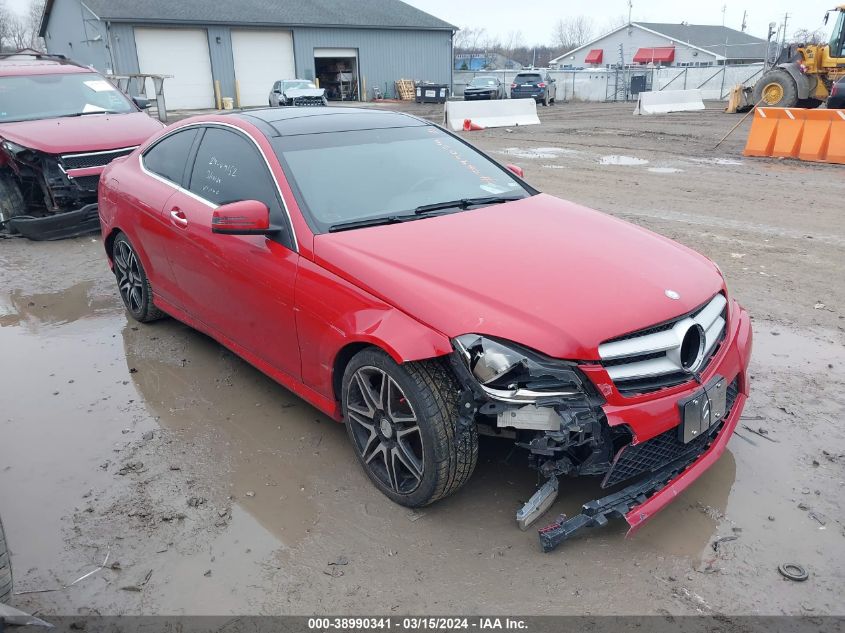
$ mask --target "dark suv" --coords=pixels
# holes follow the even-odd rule
[[[830,93],[827,102],[827,109],[845,109],[845,77],[842,77],[832,85]]]
[[[512,99],[527,98],[533,98],[539,103],[546,105],[554,103],[556,99],[556,81],[547,73],[543,73],[536,71],[526,71],[516,75],[511,85],[511,91],[510,95]]]

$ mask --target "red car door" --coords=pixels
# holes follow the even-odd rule
[[[121,190],[125,192],[144,191],[144,197],[125,195],[125,201],[133,210],[134,220],[131,226],[131,241],[142,248],[147,260],[145,266],[156,293],[170,303],[181,306],[179,287],[176,281],[166,253],[165,244],[171,237],[170,225],[162,215],[162,211],[176,191],[175,186],[181,186],[186,178],[186,166],[199,130],[190,128],[164,137],[145,151],[141,158],[142,171],[126,169],[119,172]]]
[[[224,339],[232,342],[294,377],[300,378],[300,358],[294,311],[294,292],[299,256],[292,248],[293,240],[275,183],[265,162],[253,141],[243,133],[222,127],[204,128],[188,183],[188,191],[177,191],[164,208],[163,216],[170,226],[170,238],[167,245],[168,258],[181,292],[181,304],[190,315],[202,322]],[[211,233],[211,220],[215,206],[249,199],[264,202],[270,210],[272,223],[285,228],[277,235],[227,235]]]

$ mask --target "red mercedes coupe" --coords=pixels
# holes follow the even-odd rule
[[[408,114],[372,109],[324,108],[259,110],[193,117],[168,128],[104,170],[99,187],[99,210],[106,252],[128,313],[142,323],[169,315],[207,334],[333,418],[344,423],[359,461],[374,485],[395,502],[416,508],[455,493],[470,477],[476,464],[479,432],[512,441],[546,481],[516,515],[524,528],[548,509],[567,477],[598,477],[609,495],[586,503],[581,514],[540,529],[540,545],[548,551],[583,527],[604,525],[610,517],[622,516],[636,529],[713,464],[724,450],[746,401],[752,336],[749,315],[730,297],[717,265],[680,244],[610,216],[539,192],[524,181],[518,167],[504,167],[448,131]]]

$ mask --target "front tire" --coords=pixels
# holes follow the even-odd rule
[[[5,170],[0,171],[0,229],[1,231],[14,216],[25,214],[25,206],[24,199],[19,186],[12,173]]]
[[[787,108],[794,107],[798,104],[798,98],[797,87],[793,78],[786,70],[780,69],[768,71],[755,85],[753,95],[754,103],[762,106]]]
[[[161,318],[167,315],[154,305],[152,288],[139,257],[124,233],[119,233],[114,240],[112,251],[113,269],[117,281],[119,293],[128,312],[137,321],[147,323]]]
[[[459,425],[458,400],[460,389],[447,363],[441,359],[396,364],[384,351],[370,348],[358,353],[347,366],[343,376],[342,403],[344,422],[357,457],[368,476],[380,491],[396,503],[410,507],[421,507],[453,494],[468,481],[476,465],[478,449],[477,431],[474,425],[465,430]]]

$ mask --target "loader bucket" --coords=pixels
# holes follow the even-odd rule
[[[794,158],[807,161],[845,164],[845,110],[822,110],[814,109],[758,107],[754,114],[752,125],[744,152],[745,156]]]

